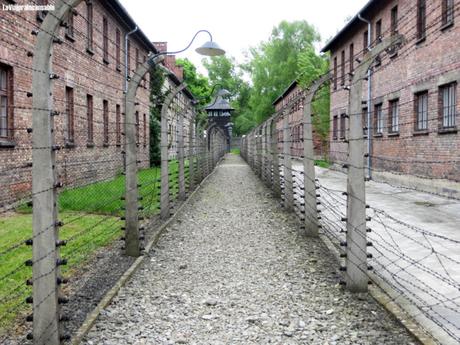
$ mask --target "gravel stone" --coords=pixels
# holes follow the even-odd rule
[[[404,345],[418,344],[398,322],[367,294],[352,294],[339,286],[339,265],[319,238],[302,238],[296,216],[284,211],[279,202],[238,156],[228,154],[216,171],[196,194],[163,235],[156,248],[149,253],[153,258],[144,262],[96,323],[82,344],[118,345],[133,344],[318,344]],[[179,269],[186,262],[186,268]]]

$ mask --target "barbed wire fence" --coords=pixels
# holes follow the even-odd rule
[[[318,89],[329,85],[328,81],[334,82],[335,75],[329,71],[318,78],[307,89],[295,94],[270,118],[243,137],[241,154],[254,171],[281,200],[284,207],[296,214],[301,223],[301,229],[306,236],[320,236],[337,256],[342,279],[338,282],[350,291],[359,292],[368,291],[368,284],[374,284],[387,293],[390,301],[400,305],[430,333],[436,328],[432,335],[442,334],[456,342],[460,341],[459,305],[460,293],[458,244],[460,239],[448,234],[428,230],[414,222],[412,217],[406,218],[370,204],[366,196],[366,171],[379,172],[394,168],[383,164],[366,165],[369,154],[364,147],[365,135],[374,135],[381,126],[374,120],[369,124],[362,120],[362,83],[368,70],[373,65],[377,56],[379,71],[390,67],[394,60],[394,46],[398,47],[398,58],[403,58],[411,48],[401,49],[409,39],[396,34],[388,38],[374,42],[373,49],[361,57],[348,83],[342,88],[350,91],[350,108],[339,131],[331,136],[327,143],[333,163],[348,175],[346,183],[330,183],[316,175],[313,142],[312,102]],[[419,154],[415,160],[403,160],[400,155],[388,157],[376,151],[370,155],[374,161],[395,162],[402,163],[396,173],[402,174],[425,171],[420,177],[428,180],[439,165],[447,166],[444,171],[454,171],[460,159],[448,156],[446,152],[440,152],[436,158]],[[413,113],[399,112],[400,135],[379,138],[381,142],[413,139],[413,134],[406,135],[404,129],[413,130],[416,126]],[[427,133],[438,133],[439,115],[430,110],[427,119]],[[444,70],[425,76],[427,80],[439,77]],[[458,182],[458,174],[451,173],[445,176]],[[391,184],[394,188],[408,188],[403,185]],[[382,111],[388,113],[390,108],[383,107]],[[456,111],[454,117],[459,118]],[[413,104],[412,100],[405,102]]]
[[[163,105],[161,136],[161,167],[150,166],[149,135],[150,104],[142,102],[135,94],[142,91],[148,100],[148,83],[145,77],[153,60],[132,64],[127,90],[91,75],[87,70],[63,65],[57,61],[54,46],[63,46],[79,58],[94,61],[61,38],[64,23],[69,13],[82,16],[73,10],[81,0],[61,0],[55,2],[55,11],[47,13],[42,22],[32,22],[24,15],[25,26],[18,20],[18,34],[26,43],[32,40],[25,33],[36,37],[35,45],[26,46],[1,38],[8,47],[30,59],[30,64],[12,63],[25,75],[30,76],[32,82],[28,90],[14,89],[15,103],[7,106],[30,116],[32,122],[9,128],[0,123],[0,131],[13,131],[18,143],[9,149],[9,159],[3,161],[0,171],[0,183],[13,194],[2,193],[0,212],[2,228],[0,246],[0,341],[7,340],[12,330],[28,336],[21,343],[39,345],[54,345],[68,341],[90,310],[77,311],[77,303],[95,293],[89,289],[100,288],[90,283],[77,285],[87,291],[74,291],[81,276],[91,280],[98,270],[110,270],[112,267],[97,267],[98,253],[106,247],[114,258],[144,255],[145,243],[152,237],[160,223],[170,217],[206,176],[210,174],[226,150],[224,133],[216,128],[198,129],[194,105],[180,92],[169,91],[170,98]],[[69,69],[77,77],[70,88],[63,76]],[[76,26],[73,33],[86,39],[88,35]],[[96,82],[96,88],[89,92],[87,82]],[[99,93],[104,95],[104,99],[97,99],[88,94]],[[88,309],[98,303],[98,299],[89,301]],[[8,22],[12,19],[4,16],[0,20]],[[94,41],[94,49],[103,50]],[[160,56],[153,63],[160,63]]]

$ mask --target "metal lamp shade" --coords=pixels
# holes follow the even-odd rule
[[[212,41],[208,41],[200,47],[196,49],[196,52],[202,55],[209,56],[215,56],[224,55],[225,51],[221,48],[218,45],[218,44]]]

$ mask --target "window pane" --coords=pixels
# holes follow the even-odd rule
[[[0,96],[0,136],[3,137],[7,137],[8,131],[7,106],[7,97],[3,96]]]
[[[441,88],[442,96],[442,109],[443,123],[443,127],[451,127],[455,126],[456,106],[456,94],[455,96],[456,88],[456,84],[451,84],[451,85]]]
[[[5,91],[6,91],[7,87],[7,74],[5,70],[0,70],[0,90]]]

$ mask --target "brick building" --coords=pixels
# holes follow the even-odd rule
[[[60,78],[55,80],[53,94],[55,111],[60,112],[55,118],[55,141],[61,148],[57,155],[58,177],[67,186],[83,185],[88,183],[113,177],[123,169],[123,141],[124,59],[125,55],[124,42],[125,34],[135,28],[136,24],[123,7],[117,0],[103,1],[88,0],[80,3],[60,30],[61,44],[54,44],[53,71]],[[32,126],[32,75],[32,55],[36,36],[32,34],[40,25],[46,13],[1,11],[0,16],[0,178],[0,207],[30,195],[31,183],[31,135],[27,129]],[[147,75],[137,93],[136,123],[141,166],[147,166],[149,154],[149,84]],[[155,47],[141,30],[137,30],[128,40],[128,70],[131,75],[138,63],[145,60],[149,52],[155,52]],[[0,0],[0,5],[11,5],[12,1]],[[17,0],[16,4],[25,4],[29,1]]]
[[[303,111],[301,107],[301,102],[300,95],[304,92],[299,86],[297,81],[293,81],[277,99],[273,103],[276,112],[280,111],[289,104],[294,103],[290,109],[288,114],[289,118],[289,125],[291,132],[291,156],[301,158],[303,155]],[[314,152],[316,156],[324,156],[324,144],[319,136],[314,131],[313,136]],[[283,122],[282,118],[279,118],[276,124],[278,135],[278,140],[279,150],[282,150],[283,135],[282,131],[283,127]]]
[[[179,122],[178,114],[184,116],[183,130],[184,146],[186,154],[189,147],[189,133],[190,129],[194,130],[194,114],[192,110],[195,104],[195,99],[192,93],[186,88],[185,88],[174,98],[169,109],[168,122],[168,139],[169,157],[176,157],[178,152]],[[166,76],[166,79],[164,87],[164,92],[169,92],[179,86],[183,80],[183,67],[176,64],[176,59],[175,55],[167,55],[162,63],[169,71]],[[167,52],[167,42],[153,42],[154,45],[158,52]]]
[[[348,116],[362,116],[364,132],[367,141],[368,127],[371,143],[371,167],[376,172],[389,172],[414,176],[460,181],[460,136],[457,130],[460,122],[458,99],[458,84],[460,80],[460,50],[457,43],[460,38],[460,0],[390,0],[380,1],[372,0],[334,37],[329,41],[322,51],[330,52],[332,77],[331,86],[331,112],[330,157],[335,162],[346,162]],[[364,81],[362,114],[349,114],[349,89],[351,74],[366,50],[375,46],[381,39],[397,33],[404,36],[403,45],[389,49],[376,60],[371,69],[372,73],[369,81]],[[368,98],[370,102],[371,123],[367,126]],[[370,98],[367,89],[370,82]]]

